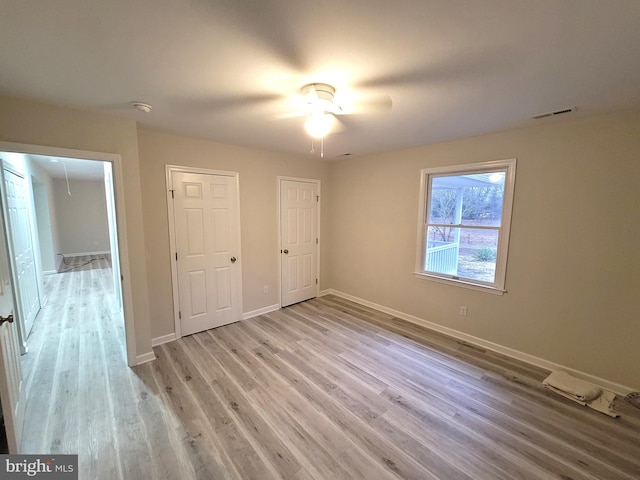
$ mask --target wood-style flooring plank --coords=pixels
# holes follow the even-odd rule
[[[515,479],[629,480],[640,478],[640,411],[618,398],[615,405],[623,417],[615,420],[558,397],[541,386],[546,371],[426,329],[362,305],[330,295],[227,326],[197,334],[154,348],[157,361],[131,369],[127,367],[122,316],[114,309],[109,259],[95,259],[84,267],[46,278],[50,304],[38,316],[30,342],[32,351],[22,360],[29,394],[23,448],[24,453],[78,453],[81,479],[233,479],[349,480],[438,479],[510,480]]]

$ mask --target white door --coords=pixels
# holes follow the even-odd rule
[[[15,323],[4,320],[0,326],[0,400],[10,454],[18,453],[19,449],[23,422],[24,410],[26,402],[22,379],[18,347],[17,328]],[[13,300],[9,268],[7,246],[4,225],[4,221],[0,221],[0,316],[0,320],[13,316]]]
[[[176,255],[174,260],[176,264],[179,295],[180,334],[184,336],[240,320],[242,315],[239,203],[238,198],[237,176],[181,172],[173,171],[172,176]]]
[[[317,266],[318,234],[317,235],[318,186],[316,182],[281,180],[280,185],[281,258],[281,306],[283,307],[315,297],[318,289]]]
[[[25,178],[5,169],[4,176],[8,215],[8,230],[11,240],[13,259],[12,265],[15,271],[16,288],[20,305],[19,311],[23,320],[24,335],[23,342],[25,342],[33,326],[35,318],[41,307],[39,298],[37,276],[35,265],[29,212],[27,202],[27,188]]]

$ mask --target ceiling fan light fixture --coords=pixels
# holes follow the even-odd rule
[[[308,110],[312,113],[323,113],[327,112],[332,113],[339,113],[342,109],[334,103],[335,91],[336,91],[334,87],[330,85],[322,83],[313,83],[302,86],[301,93],[305,100]]]
[[[304,127],[308,134],[314,138],[322,138],[330,132],[333,125],[333,115],[322,112],[311,114],[309,118],[305,122]]]

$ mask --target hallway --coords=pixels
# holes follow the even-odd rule
[[[113,417],[114,403],[110,392],[119,391],[113,384],[127,381],[130,372],[126,365],[124,326],[121,313],[115,309],[110,260],[108,254],[91,257],[74,257],[70,264],[88,264],[63,273],[45,276],[44,286],[48,299],[47,305],[40,311],[29,339],[29,353],[21,358],[25,384],[28,393],[22,447],[23,453],[81,453],[80,470],[84,462],[110,450],[113,455],[113,426],[109,419]]]

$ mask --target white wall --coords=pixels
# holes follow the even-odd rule
[[[53,182],[57,228],[60,240],[58,252],[66,256],[81,253],[104,252],[110,250],[104,181],[69,179],[70,196],[68,192],[66,180],[55,178]]]

